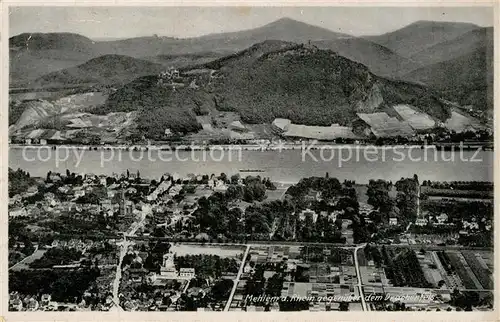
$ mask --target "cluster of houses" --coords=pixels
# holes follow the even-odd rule
[[[456,223],[449,221],[449,216],[445,213],[441,213],[440,215],[432,216],[434,215],[421,216],[415,221],[415,225],[421,227],[429,225],[436,227],[455,227]],[[490,231],[492,229],[492,225],[491,221],[484,217],[479,221],[475,216],[474,216],[467,220],[463,219],[460,224],[462,229],[458,232],[462,235],[466,235],[470,233],[474,233],[480,231],[480,221],[482,225],[486,231]]]
[[[9,295],[9,311],[37,311],[41,309],[45,311],[56,310],[59,303],[51,301],[51,294],[44,294],[40,296],[23,296],[17,292],[11,292]]]

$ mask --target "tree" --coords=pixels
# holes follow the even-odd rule
[[[282,288],[283,288],[284,279],[281,274],[275,273],[274,275],[270,277],[267,281],[266,291],[266,295],[273,296],[280,296]]]
[[[260,201],[264,200],[266,192],[266,188],[264,184],[257,182],[254,181],[249,183],[245,185],[243,197],[243,200],[247,202],[252,202],[255,200]]]
[[[243,199],[244,195],[244,189],[242,186],[238,185],[230,185],[227,190],[226,193],[228,200],[239,200]]]
[[[221,173],[218,179],[222,180],[224,183],[227,183],[228,181],[227,175],[225,173]]]
[[[349,302],[340,302],[339,306],[339,310],[342,311],[348,311],[349,309]]]
[[[216,282],[212,288],[210,292],[210,297],[214,299],[216,301],[222,301],[227,299],[233,287],[233,281],[228,279],[223,279],[223,280]]]
[[[231,184],[238,184],[238,183],[240,179],[240,175],[238,173],[233,175],[232,175],[230,179]]]
[[[32,178],[30,177],[29,173],[24,171],[20,169],[13,171],[10,167],[8,170],[8,184],[9,196],[11,197],[18,194],[25,192],[29,189],[29,187],[34,185],[37,182]],[[49,173],[47,176],[50,177]]]
[[[370,180],[369,183],[367,192],[368,200],[368,204],[369,204],[378,209],[382,212],[386,213],[392,208],[393,202],[389,195],[389,191],[392,189],[392,184],[386,181],[382,180]]]

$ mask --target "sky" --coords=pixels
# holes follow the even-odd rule
[[[214,33],[228,32],[256,28],[284,17],[290,18],[339,32],[350,34],[355,36],[380,34],[398,29],[418,20],[430,20],[474,23],[480,26],[493,26],[493,8],[479,7],[438,7],[416,8],[394,7],[389,8],[375,7],[76,7],[10,7],[9,20],[9,31],[10,37],[25,32],[69,32],[81,34],[92,39],[123,38],[158,35],[182,38],[193,37]]]

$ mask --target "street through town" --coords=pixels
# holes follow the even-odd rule
[[[229,311],[230,306],[236,290],[239,281],[243,272],[246,260],[247,257],[250,249],[250,245],[247,245],[238,273],[236,278],[233,282],[234,284],[226,304],[224,308],[224,311]]]
[[[361,299],[361,303],[362,305],[363,311],[369,311],[369,308],[366,303],[363,291],[363,288],[361,278],[360,269],[358,260],[357,253],[359,249],[363,249],[366,245],[367,244],[361,244],[354,249],[354,261],[356,270],[357,278],[357,286],[359,291],[359,295]]]
[[[151,213],[151,208],[145,204],[138,218],[138,221],[133,222],[128,231],[123,236],[123,240],[117,243],[117,244],[120,249],[118,265],[117,265],[115,278],[113,284],[113,301],[116,307],[119,311],[123,311],[119,304],[119,286],[121,281],[122,275],[122,271],[121,267],[129,246],[133,245],[134,243],[126,238],[129,236],[133,236],[137,231],[137,230],[143,226],[147,215]]]

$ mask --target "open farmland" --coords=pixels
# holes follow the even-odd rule
[[[422,186],[421,193],[425,194],[429,196],[435,196],[457,198],[485,199],[489,199],[493,198],[493,191],[464,190],[454,189],[440,189],[429,187]]]
[[[456,111],[452,111],[451,114],[451,118],[447,119],[444,125],[448,130],[453,131],[459,132],[467,130],[469,128],[480,129],[484,127],[478,122],[478,121],[471,117],[466,116]]]
[[[492,273],[488,267],[484,262],[480,254],[468,251],[463,251],[462,254],[465,259],[477,278],[481,284],[485,289],[493,289]]]
[[[414,134],[414,131],[406,121],[401,121],[394,117],[389,116],[386,112],[378,112],[376,113],[357,113],[357,116],[368,125],[370,126],[371,130],[376,136],[381,138],[400,135],[401,136],[409,136]]]
[[[449,256],[450,262],[455,272],[457,273],[466,289],[477,289],[479,285],[474,282],[475,277],[469,267],[465,266],[459,253],[453,252],[447,252],[448,256]]]
[[[430,116],[424,113],[419,112],[407,105],[395,105],[394,108],[398,114],[402,117],[404,121],[408,122],[411,127],[416,130],[424,130],[429,129],[434,127],[436,123]]]

